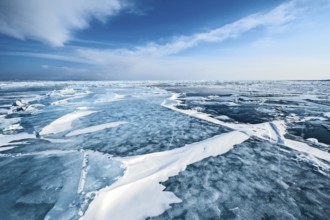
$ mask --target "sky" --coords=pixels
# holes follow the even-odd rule
[[[330,79],[330,0],[152,0],[0,0],[0,80],[309,80]]]

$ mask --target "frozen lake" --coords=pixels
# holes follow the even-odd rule
[[[273,81],[181,82],[0,82],[0,219],[202,219],[328,219],[330,214],[330,81]]]

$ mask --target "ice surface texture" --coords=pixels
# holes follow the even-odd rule
[[[143,219],[149,217],[164,219],[180,218],[195,219],[325,219],[329,216],[330,192],[329,180],[330,170],[329,142],[330,132],[330,83],[318,81],[308,82],[298,81],[270,82],[246,81],[242,82],[30,82],[0,82],[0,206],[0,219],[124,219]]]

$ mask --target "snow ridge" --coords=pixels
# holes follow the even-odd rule
[[[178,203],[182,201],[171,192],[163,191],[165,187],[159,183],[166,181],[169,177],[177,175],[181,171],[185,170],[188,165],[196,162],[211,156],[217,156],[225,153],[232,149],[234,145],[242,143],[250,137],[240,131],[235,131],[213,137],[204,141],[167,151],[131,157],[121,158],[113,158],[123,163],[126,167],[126,173],[117,181],[111,185],[99,191],[95,198],[90,205],[85,214],[81,219],[110,219],[114,220],[119,219],[144,219],[151,216],[155,216],[159,215],[169,208],[171,203]]]

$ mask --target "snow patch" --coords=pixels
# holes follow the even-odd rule
[[[292,149],[312,155],[320,159],[326,160],[326,161],[330,162],[330,154],[326,152],[310,146],[304,143],[288,139],[286,139],[285,142],[284,146],[286,146]]]
[[[70,129],[73,121],[80,118],[91,114],[96,113],[96,111],[76,111],[71,113],[70,113],[63,116],[50,123],[50,124],[46,126],[40,131],[40,135],[56,134]]]

